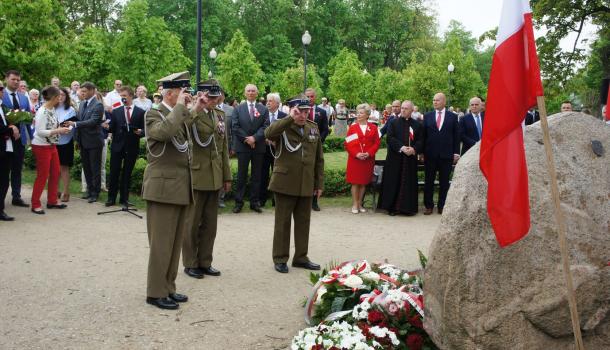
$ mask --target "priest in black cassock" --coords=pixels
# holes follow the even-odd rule
[[[424,152],[421,136],[421,126],[419,122],[412,119],[411,115],[414,109],[412,101],[404,101],[401,106],[400,118],[394,120],[388,127],[387,138],[388,150],[383,175],[383,185],[381,203],[381,208],[387,210],[389,215],[404,214],[410,216],[415,215],[418,211],[418,184],[417,169],[418,163],[417,154]]]

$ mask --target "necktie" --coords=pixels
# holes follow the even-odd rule
[[[314,112],[315,114],[315,109],[313,108],[311,108],[311,112],[309,118],[311,121],[315,121]]]
[[[270,119],[270,123],[273,123],[275,120],[275,113],[271,113]]]
[[[86,100],[83,107],[83,113],[85,112],[88,106],[88,104],[89,100]]]
[[[127,122],[129,123],[131,122],[131,118],[130,107],[128,106],[126,106],[126,108]]]
[[[441,122],[442,112],[440,111],[438,111],[437,120],[436,118],[437,129],[439,129],[440,131],[441,126]]]
[[[254,104],[252,104],[251,102],[249,111],[250,115],[250,116],[251,121],[254,117],[255,113]]]
[[[20,108],[20,106],[15,92],[11,93],[12,97],[12,102],[14,111],[15,110],[19,110]]]
[[[481,138],[482,132],[482,128],[480,118],[481,117],[477,114],[475,117],[476,126],[478,131],[479,137],[480,140]]]

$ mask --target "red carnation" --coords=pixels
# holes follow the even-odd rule
[[[417,328],[423,329],[423,324],[421,319],[419,316],[419,314],[416,314],[409,318],[408,321],[410,324]]]
[[[410,350],[421,350],[423,345],[424,340],[422,336],[418,334],[414,333],[416,334],[409,334],[406,339],[406,343],[409,349]]]
[[[368,322],[374,325],[384,320],[384,316],[382,312],[375,310],[373,310],[369,312],[368,317]]]
[[[361,330],[363,335],[369,340],[373,338],[374,337],[370,334],[369,327],[366,323],[362,322],[358,323],[358,326]]]

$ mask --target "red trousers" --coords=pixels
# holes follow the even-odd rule
[[[32,192],[31,205],[33,209],[36,209],[42,207],[40,199],[48,179],[47,204],[53,205],[58,203],[58,185],[60,170],[59,158],[55,145],[47,146],[32,145],[32,150],[35,156],[37,173]]]

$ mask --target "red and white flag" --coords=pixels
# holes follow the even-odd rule
[[[112,108],[113,110],[122,106],[123,105],[121,101],[119,101],[115,102],[112,106]]]
[[[530,213],[527,169],[521,124],[528,109],[536,105],[536,98],[543,95],[543,91],[533,32],[532,13],[528,0],[504,0],[501,19],[498,31],[495,52],[493,58],[486,105],[485,128],[481,142],[480,159],[480,167],[488,183],[487,211],[498,242],[503,247],[518,241],[528,233],[530,226]]]
[[[409,127],[409,138],[412,142],[414,139],[414,131],[412,127]]]

